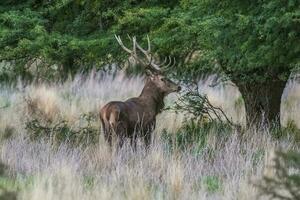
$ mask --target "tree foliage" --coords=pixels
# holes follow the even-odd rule
[[[199,0],[163,1],[153,0],[149,1],[129,0],[124,1],[92,0],[66,0],[50,1],[28,0],[17,1],[13,0],[5,0],[1,2],[0,29],[0,60],[16,61],[22,72],[25,63],[34,58],[41,58],[46,64],[58,64],[67,72],[77,71],[81,68],[101,67],[105,64],[117,61],[121,57],[113,37],[114,33],[124,35],[128,34],[143,37],[148,33],[153,40],[157,51],[164,56],[170,54],[177,58],[180,68],[190,69],[188,73],[213,70],[213,60],[218,59],[223,70],[234,79],[246,81],[262,81],[275,78],[286,79],[291,69],[299,64],[299,33],[300,17],[299,2],[295,0],[279,0],[233,1]],[[189,59],[195,52],[199,55],[193,59]]]
[[[133,0],[127,1],[122,1],[94,0],[90,1],[84,0],[66,0],[50,1],[28,0],[15,1],[13,0],[3,0],[0,5],[0,10],[2,14],[0,16],[0,60],[5,61],[13,62],[14,66],[14,70],[17,75],[26,75],[28,71],[26,64],[37,59],[43,61],[38,63],[40,69],[48,68],[52,65],[57,65],[62,74],[74,73],[95,68],[100,68],[107,64],[117,61],[125,56],[120,56],[118,47],[113,37],[114,33],[129,33],[140,34],[147,33],[152,27],[157,26],[160,22],[153,23],[161,18],[162,15],[167,15],[168,6],[174,5],[166,1],[148,1],[142,2]]]

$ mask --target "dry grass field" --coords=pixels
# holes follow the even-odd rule
[[[17,199],[32,200],[49,200],[128,199],[132,200],[149,199],[214,199],[237,200],[257,199],[259,192],[255,185],[265,173],[271,177],[273,172],[270,166],[274,149],[300,149],[289,136],[275,140],[270,130],[266,124],[256,128],[251,128],[243,132],[232,131],[229,137],[223,138],[217,129],[210,129],[205,144],[200,152],[187,149],[169,149],[168,145],[162,137],[162,132],[174,133],[184,124],[185,116],[181,113],[175,113],[171,111],[164,111],[158,118],[151,148],[147,153],[141,144],[135,153],[128,144],[119,152],[109,150],[100,131],[100,125],[97,115],[100,107],[110,100],[122,100],[139,94],[143,86],[144,78],[139,76],[127,78],[122,74],[111,75],[95,73],[91,73],[87,78],[79,75],[73,80],[63,83],[49,84],[43,83],[26,85],[21,82],[15,87],[3,86],[0,90],[0,125],[1,141],[0,145],[1,161],[5,166],[7,172],[0,179],[1,190],[16,192]],[[73,145],[67,140],[55,145],[49,140],[41,138],[37,139],[30,138],[25,123],[32,118],[32,109],[38,112],[38,116],[44,120],[53,123],[62,119],[67,126],[75,129],[84,125],[83,114],[87,114],[93,116],[90,126],[99,132],[93,144],[84,146],[79,144]],[[245,112],[242,99],[236,88],[231,85],[209,88],[210,78],[199,81],[200,90],[208,95],[209,99],[214,105],[222,107],[226,114],[235,122],[245,124]],[[291,80],[285,90],[282,99],[281,113],[283,125],[287,125],[289,121],[294,120],[296,125],[300,128],[300,86]],[[166,105],[171,105],[179,94],[172,94],[166,100]]]

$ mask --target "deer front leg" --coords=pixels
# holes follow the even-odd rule
[[[112,135],[111,130],[104,130],[104,138],[105,140],[108,144],[111,149],[112,146]]]
[[[105,122],[102,118],[100,118],[101,120],[102,129],[104,137],[104,139],[109,145],[111,149],[112,146],[112,135],[109,125],[106,123]]]
[[[134,135],[130,138],[130,143],[133,150],[136,151],[137,147],[137,137],[138,136]]]
[[[117,137],[117,145],[118,145],[117,147],[119,151],[122,148],[127,137],[127,134],[128,128],[127,124],[123,122],[119,122],[117,125],[116,130],[115,128],[115,133]]]
[[[154,119],[147,127],[146,132],[145,130],[144,141],[146,149],[149,149],[151,142],[152,136],[152,132],[154,131],[156,124],[156,120]]]

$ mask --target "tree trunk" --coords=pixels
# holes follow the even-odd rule
[[[262,123],[266,122],[269,123],[275,122],[276,123],[280,123],[280,111],[281,97],[287,81],[275,80],[277,81],[270,81],[263,84],[237,84],[242,95],[245,103],[247,126],[248,127],[253,124]]]
[[[63,79],[65,79],[69,77],[71,74],[72,78],[75,74],[76,73],[76,69],[74,65],[74,59],[71,57],[69,57],[65,59],[62,66],[63,68],[63,73],[61,75]]]

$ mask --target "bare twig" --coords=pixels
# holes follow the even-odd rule
[[[206,95],[199,94],[198,85],[196,82],[191,84],[191,86],[187,87],[186,91],[183,94],[175,103],[175,105],[174,109],[176,110],[180,110],[192,115],[194,119],[200,119],[200,120],[205,116],[207,116],[211,122],[212,121],[217,120],[221,122],[225,119],[226,122],[231,125],[234,126],[233,122],[231,121],[222,109],[211,104],[209,100]]]

